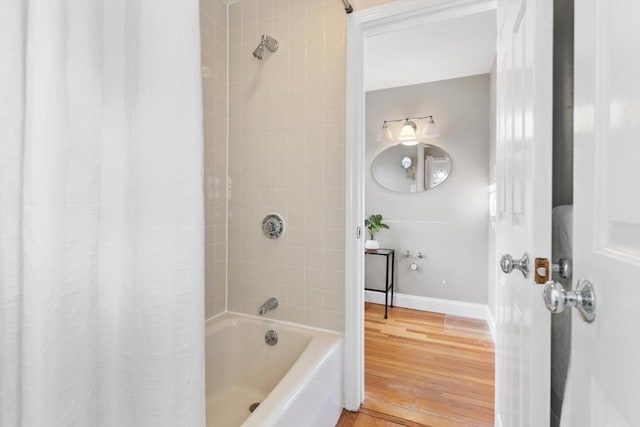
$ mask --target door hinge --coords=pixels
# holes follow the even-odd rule
[[[357,226],[357,234],[356,232],[357,236],[356,235],[357,239],[361,239],[362,233],[362,228],[361,226]]]

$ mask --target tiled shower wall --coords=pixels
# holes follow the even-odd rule
[[[345,13],[340,0],[245,0],[229,5],[229,165],[230,187],[229,209],[228,310],[256,314],[259,306],[269,297],[276,296],[280,301],[280,307],[268,315],[276,318],[339,331],[343,330],[344,306],[344,184],[345,48]],[[280,213],[286,221],[286,232],[280,240],[270,240],[261,235],[261,219],[270,212]],[[263,61],[258,61],[252,55],[263,33],[280,40],[280,48],[276,53],[265,52]],[[387,1],[352,1],[355,10]]]
[[[227,4],[222,0],[200,0],[201,55],[202,65],[205,158],[205,245],[205,314],[207,318],[224,311],[226,307],[227,245],[226,227],[227,205],[226,183],[227,177]]]
[[[260,1],[244,0],[229,7],[230,174],[231,186],[229,213],[229,310],[255,314],[261,303],[273,295],[280,299],[280,306],[271,316],[284,320],[342,331],[343,315],[343,180],[345,63],[344,58],[344,12],[334,0]],[[280,240],[269,240],[262,235],[260,224],[263,217],[270,212],[280,213],[286,221],[286,233]],[[264,32],[279,40],[281,48],[273,54],[266,52],[262,61],[256,60],[251,54]]]
[[[200,0],[205,138],[206,317],[228,310],[255,314],[260,304],[270,296],[278,296],[281,305],[270,317],[341,331],[343,327],[344,259],[343,199],[345,56],[345,15],[341,0]],[[283,238],[276,241],[266,239],[261,233],[260,222],[270,211],[284,215],[287,229]],[[251,55],[264,32],[280,40],[280,49],[275,53],[266,52],[261,62]],[[385,3],[391,0],[353,0],[352,5],[357,10]],[[230,191],[227,195],[227,173]]]

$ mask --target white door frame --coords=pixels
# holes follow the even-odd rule
[[[353,411],[357,411],[364,399],[364,248],[361,237],[364,217],[364,177],[366,172],[365,157],[365,92],[364,88],[365,74],[363,66],[365,38],[397,30],[414,25],[450,19],[497,8],[495,0],[399,0],[382,6],[366,9],[350,14],[347,19],[346,48],[347,79],[346,86],[345,166],[345,303],[344,336],[344,408]]]

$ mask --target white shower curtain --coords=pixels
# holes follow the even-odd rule
[[[202,133],[198,0],[0,0],[0,427],[204,426],[203,264]]]

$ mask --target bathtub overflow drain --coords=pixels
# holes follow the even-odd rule
[[[249,410],[252,414],[255,411],[260,404],[260,402],[254,402],[256,403],[252,403],[249,407]]]
[[[277,344],[278,340],[278,336],[277,332],[273,330],[270,330],[266,332],[265,337],[265,341],[269,346],[273,346]]]

